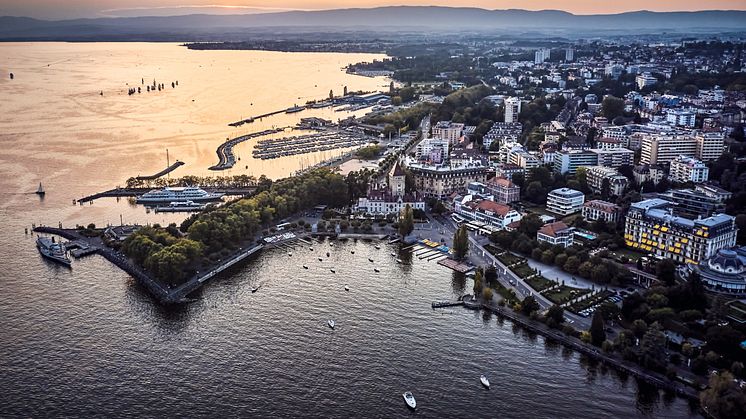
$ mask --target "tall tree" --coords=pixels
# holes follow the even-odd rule
[[[721,372],[710,377],[708,388],[700,393],[700,402],[710,416],[719,419],[731,419],[742,418],[746,409],[746,390],[740,387],[734,379],[733,375],[728,372]]]
[[[458,228],[454,235],[453,244],[454,258],[457,260],[463,260],[468,253],[469,247],[468,232],[467,227],[463,225]]]
[[[590,327],[589,332],[591,336],[591,343],[596,346],[600,346],[606,339],[605,325],[604,324],[603,315],[600,310],[596,310],[592,318],[592,322]]]
[[[410,205],[407,204],[400,215],[399,224],[399,233],[401,237],[405,237],[412,233],[414,226],[414,218],[413,211]]]

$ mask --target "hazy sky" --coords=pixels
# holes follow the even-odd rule
[[[323,9],[353,7],[369,7],[393,5],[423,5],[468,6],[492,9],[506,9],[510,8],[531,10],[552,9],[564,10],[578,14],[613,13],[635,10],[653,10],[658,11],[715,9],[746,10],[746,0],[627,0],[623,1],[603,0],[0,0],[0,15],[28,16],[40,18],[55,19],[82,17],[155,15],[166,15],[196,13],[255,13],[257,8],[266,10],[307,9]]]

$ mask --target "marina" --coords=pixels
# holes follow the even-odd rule
[[[263,139],[258,141],[253,152],[253,157],[258,158],[263,160],[308,153],[333,150],[347,148],[359,147],[369,143],[371,139],[356,133],[347,131],[325,131],[325,132],[273,139]]]
[[[157,173],[152,175],[136,176],[136,179],[144,181],[157,179],[170,173],[175,170],[179,167],[185,165],[185,163],[178,160],[172,164],[165,169]]]
[[[236,164],[236,158],[233,152],[233,147],[245,141],[255,138],[280,132],[284,131],[286,128],[274,128],[241,136],[228,140],[219,146],[216,151],[219,159],[219,163],[210,167],[209,170],[217,171],[230,169]]]

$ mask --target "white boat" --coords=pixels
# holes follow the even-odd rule
[[[292,252],[288,252],[288,256],[292,257]]]
[[[396,253],[395,252],[391,252],[391,256],[394,257],[396,256]]]
[[[371,262],[373,262],[373,259],[371,258],[367,259]]]
[[[309,247],[309,250],[312,251],[314,250],[313,247]]]
[[[323,258],[319,257],[318,259],[319,261],[323,261]]]
[[[397,258],[396,261],[398,263],[402,263],[402,260]]]
[[[412,393],[408,391],[402,394],[405,401],[409,408],[414,409],[416,409],[416,401]]]
[[[481,375],[480,378],[480,382],[481,380],[482,385],[489,389],[490,387],[490,383],[486,376],[485,375]]]
[[[152,204],[161,203],[188,202],[190,201],[195,202],[215,201],[220,200],[224,194],[216,193],[210,193],[198,187],[168,187],[158,190],[152,190],[138,197],[136,202],[143,204],[154,203]]]
[[[307,265],[303,265],[304,270],[305,269],[309,269]]]
[[[381,271],[377,268],[374,268],[374,272],[379,272]]]
[[[374,245],[375,249],[380,250],[381,246],[380,248],[380,245],[375,245],[375,247]]]
[[[207,206],[195,203],[194,201],[189,200],[187,201],[182,201],[170,202],[168,206],[158,206],[154,209],[156,213],[161,212],[187,212],[200,211],[204,210]]]
[[[336,328],[335,327],[335,321],[331,319],[329,320],[328,321],[328,326],[332,329]]]
[[[349,291],[349,287],[346,283],[344,289],[346,290],[344,291]]]
[[[261,287],[255,287],[251,289],[251,291],[252,293],[256,293],[259,289]]]
[[[286,109],[285,112],[289,114],[290,113],[296,113],[304,110],[306,108],[303,106],[293,105],[295,106]]]

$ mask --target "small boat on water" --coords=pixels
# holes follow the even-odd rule
[[[251,289],[252,294],[253,293],[255,293],[259,290],[260,286],[259,287],[255,287]]]
[[[412,393],[408,391],[404,393],[403,392],[403,397],[408,407],[412,409],[416,409],[416,401]]]
[[[328,251],[326,254],[327,257],[330,257],[330,253]]]
[[[319,257],[318,259],[319,261],[323,261],[323,258]]]
[[[371,262],[373,262],[373,259],[371,258],[367,259]]]
[[[307,265],[303,265],[304,270],[305,269],[309,269]]]
[[[377,268],[374,268],[374,272],[378,273],[379,272],[381,271]]]
[[[344,291],[349,291],[349,287],[346,283],[344,289],[346,290]]]
[[[481,375],[480,378],[482,385],[488,389],[490,388],[490,383],[486,376],[485,375]]]
[[[330,269],[331,272],[334,273],[335,273],[335,270],[334,269]]]
[[[288,252],[288,256],[292,256],[292,252]]]
[[[329,320],[328,321],[328,326],[332,329],[336,328],[335,327],[335,321],[331,319]]]
[[[314,250],[313,247],[309,247],[309,250],[312,251]]]
[[[380,248],[380,245],[375,245],[375,247],[374,245],[375,249],[380,250],[381,246]]]
[[[41,255],[46,258],[53,261],[69,267],[71,266],[71,260],[67,255],[66,250],[63,244],[55,241],[54,238],[44,237],[37,237],[36,245]]]
[[[355,251],[353,250],[352,249],[351,254],[355,254]]]
[[[391,252],[391,256],[394,257],[396,256],[396,253],[395,252]]]
[[[40,181],[39,186],[35,193],[38,195],[43,196],[44,196],[46,192],[45,191],[43,187],[41,182]]]
[[[402,263],[402,260],[397,258],[396,261],[398,263]]]

